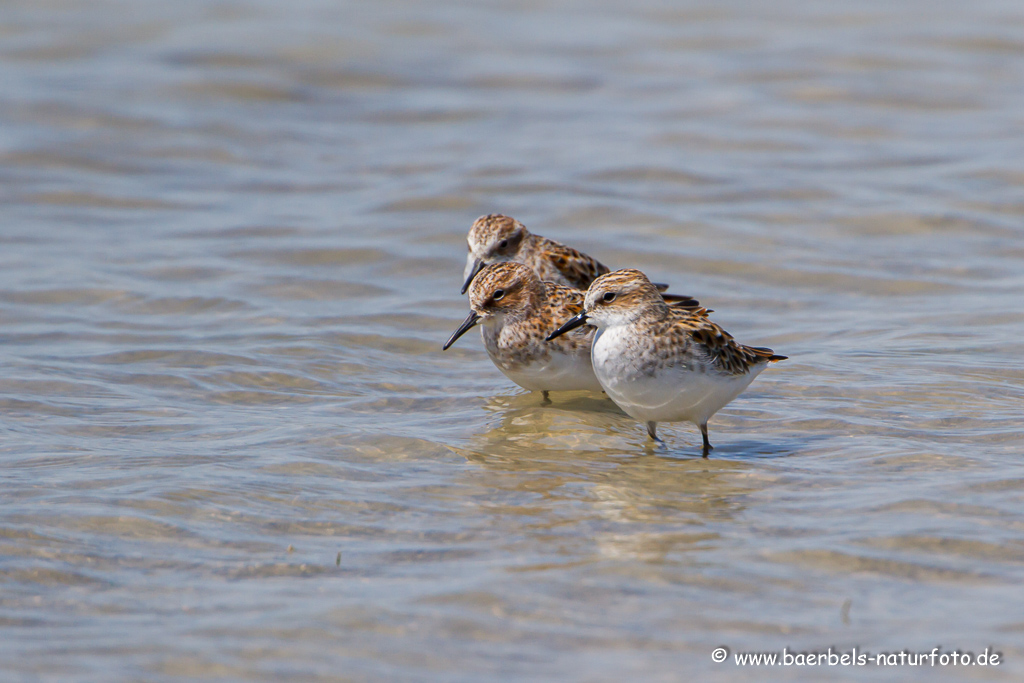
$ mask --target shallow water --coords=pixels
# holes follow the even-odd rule
[[[997,649],[1007,664],[994,669],[872,669],[871,679],[1019,680],[1024,670],[1024,439],[1022,435],[1024,290],[1024,10],[1019,3],[771,3],[549,3],[107,2],[11,1],[0,10],[0,421],[0,586],[0,662],[8,680],[765,680],[862,680],[860,667],[749,670],[710,661],[714,646],[742,651]],[[475,216],[499,210],[618,267],[632,265],[702,300],[738,339],[789,355],[712,421],[713,459],[703,460],[691,425],[661,425],[666,448],[649,448],[642,428],[608,402],[583,394],[554,395],[552,406],[508,383],[489,362],[474,334],[443,354],[439,347],[467,312],[460,288],[466,232]]]

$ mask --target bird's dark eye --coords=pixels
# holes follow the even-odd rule
[[[612,302],[616,297],[616,293],[614,292],[606,292],[603,296],[603,301],[606,302]]]
[[[505,292],[503,289],[499,289],[494,292],[492,296],[492,300],[497,301],[501,299],[505,296]]]
[[[508,247],[509,243],[510,242],[506,239],[500,241],[498,245],[500,249],[504,249]]]

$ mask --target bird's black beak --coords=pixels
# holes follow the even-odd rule
[[[456,331],[452,335],[444,345],[442,350],[447,350],[459,338],[478,323],[480,316],[475,312],[471,311],[469,315]]]
[[[550,341],[570,331],[587,323],[588,317],[585,310],[567,321],[547,337],[547,341]]]
[[[475,259],[473,263],[472,267],[461,289],[461,294],[465,294],[476,275],[487,265],[479,259]]]

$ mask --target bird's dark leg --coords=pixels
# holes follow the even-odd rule
[[[710,450],[713,450],[714,447],[710,444],[707,428],[707,422],[700,424],[700,429],[702,434],[703,440],[703,452],[702,454],[704,458],[707,458]]]
[[[547,405],[551,403],[549,396],[549,391],[547,390],[542,390],[542,394],[543,398],[542,405]]]
[[[650,437],[655,441],[659,443],[663,443],[663,441],[657,436],[656,431],[657,423],[653,421],[649,421],[647,424],[647,430]]]

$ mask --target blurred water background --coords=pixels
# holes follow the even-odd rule
[[[872,669],[871,680],[1019,680],[1024,673],[1024,367],[1024,4],[1007,0],[968,2],[431,2],[8,0],[0,9],[0,659],[3,680],[524,681],[863,680],[863,668],[747,670],[711,661],[712,649],[998,650],[1006,663],[997,669]],[[439,348],[468,310],[459,292],[468,226],[484,212],[510,213],[536,232],[577,246],[614,267],[635,266],[704,302],[739,340],[790,355],[712,421],[713,459],[702,461],[692,425],[662,425],[666,448],[649,449],[643,428],[600,397],[556,394],[550,407],[501,377],[472,333],[445,354]]]

